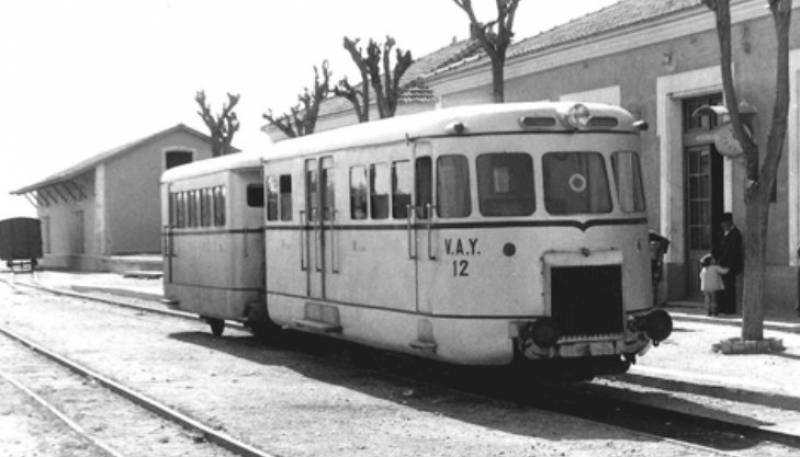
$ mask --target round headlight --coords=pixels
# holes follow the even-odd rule
[[[671,334],[673,327],[673,323],[671,318],[667,312],[659,309],[660,310],[653,310],[645,316],[642,327],[646,334],[656,343],[664,340]]]
[[[591,115],[588,108],[582,104],[578,103],[569,108],[566,118],[568,124],[576,129],[580,129],[585,128],[588,126]]]
[[[561,335],[561,331],[557,327],[556,323],[553,319],[544,317],[546,318],[540,318],[530,324],[530,333],[534,343],[540,347],[545,348],[554,346]]]

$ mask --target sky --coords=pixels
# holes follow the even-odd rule
[[[334,82],[357,71],[341,43],[344,36],[382,42],[387,34],[394,37],[399,48],[410,49],[413,56],[422,56],[468,35],[467,16],[450,0],[129,0],[29,0],[0,2],[0,218],[35,215],[35,209],[22,197],[8,195],[10,191],[33,183],[93,155],[180,123],[208,132],[197,114],[193,95],[202,88],[216,113],[227,99],[226,91],[242,95],[236,111],[242,124],[232,143],[243,150],[266,150],[270,139],[259,129],[265,122],[260,116],[271,107],[277,114],[288,110],[304,87],[313,84],[313,67],[328,59]],[[517,41],[611,4],[617,0],[566,0],[559,2],[521,0],[514,28]],[[474,0],[479,19],[489,20],[496,14],[493,0]]]

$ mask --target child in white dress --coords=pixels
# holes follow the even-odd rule
[[[701,268],[700,275],[700,288],[704,296],[708,316],[717,316],[718,312],[717,307],[717,292],[724,290],[724,285],[721,276],[727,273],[729,269],[716,264],[716,261],[711,254],[706,254],[700,260]]]

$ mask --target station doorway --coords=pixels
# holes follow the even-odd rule
[[[683,99],[683,145],[685,216],[685,225],[684,230],[686,245],[688,299],[702,300],[699,281],[699,259],[707,253],[717,253],[721,241],[720,222],[724,209],[724,173],[723,158],[715,149],[711,132],[719,123],[716,115],[708,110],[697,116],[691,116],[699,108],[704,105],[722,105],[722,94],[714,94]]]

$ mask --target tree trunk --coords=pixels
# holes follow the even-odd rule
[[[492,70],[493,92],[493,98],[495,103],[505,103],[504,90],[504,61],[497,56],[492,56]]]
[[[762,186],[747,193],[745,200],[745,229],[743,234],[744,254],[744,261],[742,301],[742,324],[741,335],[743,340],[759,340],[763,339],[764,298],[766,245],[769,214],[769,189]]]

